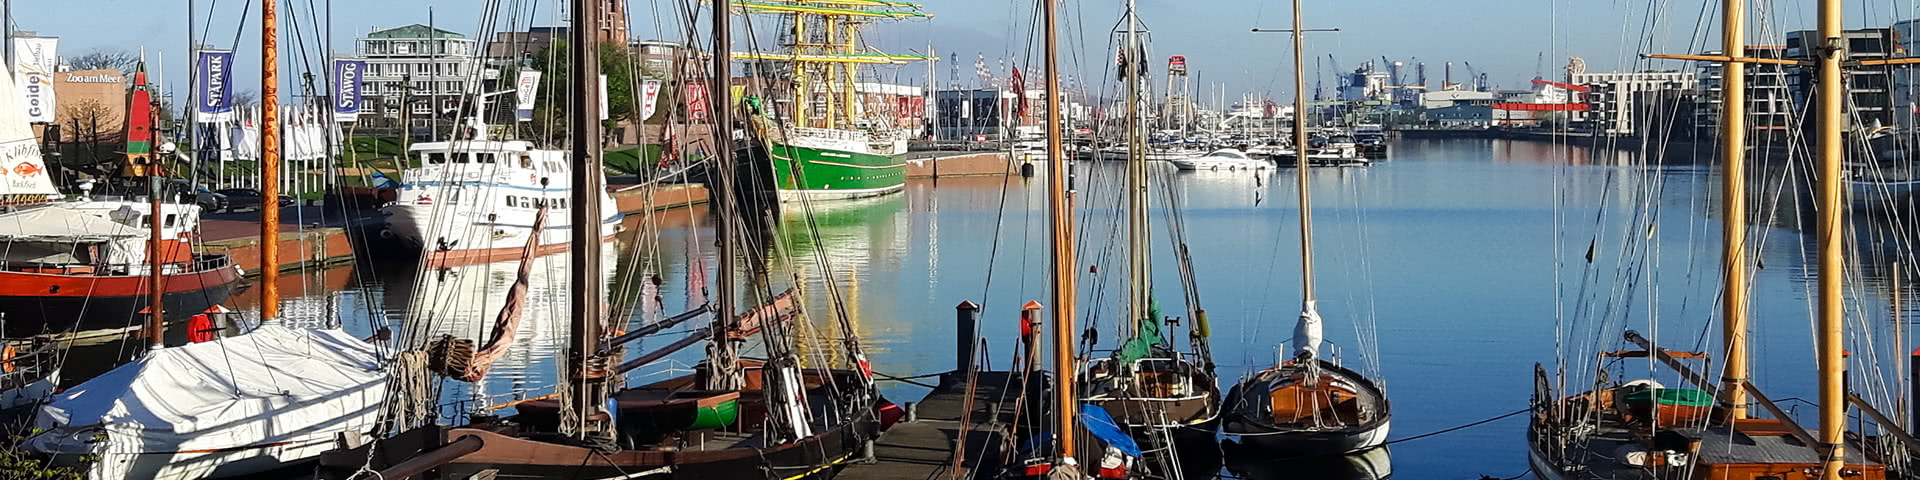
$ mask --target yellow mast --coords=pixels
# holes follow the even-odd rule
[[[1743,0],[1723,0],[1723,53],[1729,57],[1722,65],[1721,153],[1723,168],[1723,310],[1723,341],[1726,369],[1721,390],[1729,410],[1729,421],[1736,421],[1747,418],[1746,393],[1742,385],[1749,371],[1746,342],[1748,304],[1746,282],[1747,274],[1745,250],[1746,221],[1745,150],[1746,145],[1745,104],[1745,64],[1733,59],[1745,56]]]
[[[834,85],[828,84],[825,89],[829,99],[825,102],[825,128],[836,128],[839,119],[836,99],[834,97]],[[821,51],[830,51],[829,46],[833,45],[838,32],[837,23],[837,18],[833,16],[823,16],[826,33]],[[827,79],[834,80],[841,65],[837,63],[827,63],[825,75]]]
[[[809,70],[812,65],[807,62],[795,61],[793,65],[795,88],[793,103],[793,117],[796,125],[803,127],[809,126],[809,115],[811,111],[811,99],[810,90],[811,86]],[[792,48],[795,54],[805,53],[807,44],[806,13],[794,13],[794,21],[795,43]]]
[[[1075,276],[1077,269],[1075,265],[1071,229],[1072,216],[1066,185],[1066,154],[1062,148],[1058,56],[1056,41],[1057,1],[1043,0],[1044,48],[1045,74],[1046,130],[1048,157],[1049,218],[1053,267],[1051,272],[1054,322],[1054,372],[1057,385],[1055,402],[1056,422],[1060,464],[1068,464],[1074,458],[1076,409],[1075,376]]]
[[[842,63],[840,67],[845,77],[844,89],[842,95],[844,103],[842,107],[846,117],[846,126],[851,129],[857,126],[857,112],[856,105],[858,68],[854,64]],[[844,37],[843,54],[850,55],[857,53],[856,40],[858,36],[858,20],[852,17],[844,17],[842,31]]]
[[[1815,49],[1817,70],[1816,131],[1818,182],[1816,194],[1817,230],[1818,317],[1817,328],[1818,397],[1820,425],[1818,441],[1822,444],[1824,464],[1821,473],[1822,480],[1841,480],[1845,456],[1844,437],[1846,425],[1843,345],[1844,310],[1843,293],[1844,274],[1842,221],[1846,205],[1841,202],[1840,178],[1843,159],[1841,101],[1845,82],[1840,64],[1844,49],[1841,5],[1839,0],[1821,0],[1818,5],[1818,36],[1820,40]]]

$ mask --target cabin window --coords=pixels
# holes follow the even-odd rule
[[[165,218],[164,225],[167,227],[174,227],[176,220],[176,214],[168,214],[163,218]]]
[[[453,163],[462,164],[471,163],[471,154],[464,152],[460,152],[452,154],[452,159]]]
[[[504,198],[506,198],[506,207],[516,207],[516,197],[512,195],[508,195]]]
[[[519,155],[521,168],[532,169],[534,165],[530,154],[522,153]]]
[[[493,153],[479,153],[475,155],[477,155],[478,163],[491,164],[496,163],[496,155]]]
[[[442,164],[446,163],[446,157],[444,153],[439,152],[427,153],[428,164]]]

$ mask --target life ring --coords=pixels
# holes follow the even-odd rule
[[[14,361],[17,355],[17,351],[13,345],[9,344],[0,349],[0,372],[11,373],[16,372],[16,367]]]

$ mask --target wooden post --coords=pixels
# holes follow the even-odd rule
[[[971,301],[964,301],[956,307],[956,372],[967,372],[973,365],[978,334],[978,322],[980,307]]]
[[[1018,367],[1023,371],[1032,371],[1038,369],[1040,365],[1038,359],[1039,353],[1040,327],[1041,323],[1039,319],[1040,312],[1043,308],[1041,304],[1036,301],[1030,301],[1023,305],[1020,315],[1022,344],[1024,349],[1022,362]]]

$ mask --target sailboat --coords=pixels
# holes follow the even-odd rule
[[[1251,447],[1292,456],[1336,455],[1362,451],[1383,445],[1390,427],[1391,411],[1387,395],[1378,381],[1341,365],[1337,358],[1323,353],[1323,321],[1316,308],[1309,172],[1310,157],[1296,157],[1300,210],[1302,277],[1302,310],[1294,328],[1290,354],[1277,357],[1277,364],[1249,375],[1230,390],[1222,430],[1229,438]],[[1294,40],[1295,112],[1306,112],[1302,30],[1300,0],[1294,0],[1292,33]],[[1294,115],[1295,145],[1308,145],[1304,114]]]
[[[1086,389],[1081,401],[1105,409],[1121,425],[1141,436],[1154,437],[1170,433],[1178,443],[1213,445],[1220,409],[1220,397],[1207,344],[1204,311],[1189,297],[1193,325],[1189,338],[1193,350],[1185,354],[1174,349],[1162,331],[1162,319],[1149,282],[1148,211],[1148,165],[1145,123],[1139,110],[1140,91],[1144,81],[1138,62],[1143,61],[1145,49],[1133,0],[1128,2],[1127,29],[1123,58],[1129,59],[1120,66],[1127,85],[1127,128],[1131,158],[1127,162],[1128,219],[1129,299],[1126,322],[1118,322],[1129,332],[1123,345],[1107,357],[1090,359],[1078,376]]]
[[[26,450],[52,457],[57,465],[84,465],[89,478],[196,479],[251,475],[309,461],[343,435],[371,432],[388,383],[374,346],[337,328],[309,329],[286,326],[278,318],[278,209],[265,209],[261,223],[262,254],[261,325],[247,333],[179,347],[163,347],[167,307],[163,275],[162,242],[149,243],[148,297],[151,302],[145,331],[151,347],[143,356],[57,395],[38,411],[34,421],[39,433],[25,441]],[[278,102],[274,1],[264,1],[262,98],[265,110],[272,112]],[[268,116],[263,130],[261,179],[266,199],[277,195],[278,145],[277,116]],[[163,164],[129,156],[128,172],[148,178],[152,211],[159,211]],[[150,238],[161,238],[165,220],[149,215]],[[158,133],[148,129],[142,140],[158,141]]]
[[[1598,360],[1643,359],[1665,365],[1692,386],[1669,388],[1650,379],[1594,381],[1593,390],[1562,396],[1567,376],[1558,379],[1536,364],[1532,419],[1527,435],[1531,473],[1541,480],[1690,478],[1859,479],[1889,479],[1887,468],[1860,438],[1847,433],[1849,403],[1877,421],[1881,431],[1912,441],[1901,426],[1888,421],[1846,389],[1844,356],[1845,214],[1840,175],[1844,162],[1841,108],[1846,82],[1842,81],[1842,55],[1820,54],[1808,65],[1817,69],[1814,142],[1817,162],[1816,216],[1817,306],[1815,332],[1818,396],[1818,430],[1807,430],[1752,382],[1747,349],[1748,267],[1746,236],[1746,63],[1757,60],[1745,55],[1746,6],[1739,0],[1722,1],[1723,55],[1651,55],[1647,57],[1722,62],[1721,130],[1722,199],[1722,340],[1725,372],[1716,377],[1690,369],[1688,362],[1708,358],[1708,354],[1662,349],[1633,330],[1624,335],[1636,348],[1601,353]],[[1842,35],[1840,1],[1821,0],[1818,10],[1818,36],[1836,44]],[[1772,418],[1755,418],[1748,411],[1754,404],[1767,409]]]
[[[773,0],[765,1],[732,1],[731,5],[745,13],[778,15],[787,52],[734,52],[734,59],[776,64],[785,62],[791,70],[792,92],[784,102],[792,107],[786,111],[769,111],[779,128],[763,133],[772,144],[769,154],[772,184],[748,184],[747,188],[776,189],[779,201],[834,200],[885,195],[902,191],[906,181],[904,156],[911,133],[884,112],[869,111],[868,103],[858,101],[857,66],[868,64],[898,65],[929,59],[925,56],[876,53],[861,41],[862,26],[877,19],[931,18],[918,5],[904,2],[823,2],[803,0]],[[816,102],[825,115],[816,116]]]
[[[732,137],[717,137],[713,202],[721,220],[716,235],[721,246],[717,302],[616,336],[609,333],[601,306],[600,236],[576,228],[571,240],[570,338],[564,360],[567,372],[555,398],[518,404],[514,415],[446,426],[416,418],[392,418],[397,431],[372,443],[335,450],[322,456],[322,470],[345,477],[371,468],[387,479],[427,474],[435,478],[576,476],[582,478],[813,478],[829,476],[883,430],[890,418],[880,414],[885,401],[878,396],[868,364],[851,338],[845,339],[849,359],[858,369],[801,368],[790,341],[798,302],[791,293],[737,316],[732,310],[737,298],[733,267],[741,236],[734,179]],[[598,219],[600,182],[599,101],[591,95],[573,95],[569,111],[573,117],[571,219],[576,225]],[[571,3],[572,88],[576,92],[596,89],[599,14],[583,0]],[[617,389],[623,373],[704,341],[709,355],[693,374],[638,387]],[[621,345],[705,315],[714,322],[666,346],[622,362]],[[715,88],[713,122],[729,126],[733,103],[727,88]],[[755,334],[767,339],[766,361],[742,360],[738,345]],[[729,45],[728,8],[713,12],[715,51]],[[723,87],[730,77],[728,55],[715,55],[713,87]]]

